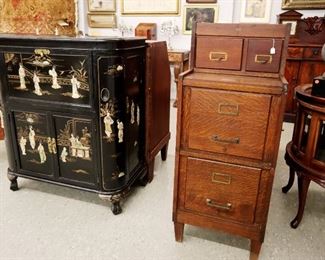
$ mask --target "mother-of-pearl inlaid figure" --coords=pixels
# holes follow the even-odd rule
[[[50,69],[48,73],[50,73],[48,74],[52,76],[52,88],[55,89],[59,89],[62,87],[58,84],[57,77],[57,73],[55,69],[57,67],[53,66],[51,70]]]
[[[34,73],[33,80],[34,84],[34,88],[35,88],[34,92],[35,94],[40,96],[43,95],[42,91],[39,84],[40,80],[35,71]]]
[[[35,141],[35,131],[34,131],[32,126],[30,126],[29,129],[29,142],[32,149],[35,149],[36,144]]]
[[[40,158],[40,162],[43,163],[45,163],[47,158],[46,159],[46,155],[44,147],[42,144],[42,142],[40,141],[37,149],[39,153]]]
[[[123,142],[123,132],[124,126],[122,121],[118,120],[117,122],[118,134],[118,142],[121,143]]]
[[[76,99],[80,98],[80,93],[79,95],[78,88],[80,87],[80,83],[74,75],[73,75],[71,79],[72,89],[72,98]]]
[[[19,143],[21,149],[22,155],[26,155],[26,147],[27,139],[22,136],[21,137]]]
[[[66,158],[68,155],[67,148],[65,147],[63,147],[63,149],[61,153],[60,157],[62,161],[62,162],[66,162]]]
[[[26,84],[25,79],[26,73],[25,75],[25,70],[22,63],[20,63],[19,66],[18,75],[19,73],[20,85],[20,89],[26,89]]]
[[[131,121],[130,119],[131,124],[134,124],[135,122],[135,105],[133,101],[132,100],[131,109]]]
[[[140,125],[140,109],[138,104],[137,107],[137,124]]]
[[[105,130],[105,134],[106,134],[108,138],[110,138],[112,133],[112,127],[111,127],[114,122],[114,121],[111,116],[109,111],[107,111],[106,117],[105,115],[103,122],[104,120]]]

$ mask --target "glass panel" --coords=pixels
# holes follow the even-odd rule
[[[301,139],[300,148],[301,151],[304,152],[306,151],[307,142],[308,140],[308,136],[310,128],[311,120],[311,115],[309,114],[305,114],[304,120],[303,131]]]
[[[316,152],[315,157],[316,160],[321,161],[325,163],[325,121],[324,119],[321,123],[319,135],[318,139]]]

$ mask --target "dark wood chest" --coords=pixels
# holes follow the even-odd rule
[[[1,78],[1,93],[4,111],[4,118],[9,165],[8,175],[12,183],[11,189],[17,189],[17,176],[40,180],[99,193],[100,196],[113,202],[112,210],[116,214],[121,212],[119,201],[130,189],[131,185],[140,179],[147,179],[147,166],[153,158],[146,157],[146,118],[145,105],[146,91],[145,78],[146,44],[144,39],[92,38],[46,37],[1,35],[0,40],[0,60]],[[162,144],[168,143],[169,135]],[[168,129],[165,134],[169,134],[169,124]]]
[[[198,23],[192,35],[191,70],[181,74],[179,79],[176,157],[173,217],[177,241],[182,241],[184,224],[189,224],[221,230],[246,237],[251,239],[251,256],[258,255],[264,236],[280,138],[285,102],[286,83],[283,78],[284,64],[288,40],[289,28],[283,25],[259,25],[213,24]],[[270,48],[275,48],[274,53]]]

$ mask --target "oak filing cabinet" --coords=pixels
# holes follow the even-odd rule
[[[184,224],[188,224],[220,230],[251,239],[251,258],[257,257],[264,238],[273,180],[277,157],[285,103],[286,82],[283,77],[289,29],[284,25],[222,24],[198,23],[194,28],[192,38],[191,69],[179,76],[178,96],[179,100],[178,106],[173,218],[176,240],[183,241]]]
[[[120,201],[128,194],[132,185],[138,182],[142,184],[152,180],[153,166],[148,171],[148,165],[153,165],[154,158],[161,148],[165,160],[169,137],[169,117],[163,126],[154,114],[147,113],[145,104],[155,97],[157,91],[154,82],[145,84],[146,57],[151,51],[149,46],[146,54],[147,45],[144,38],[115,38],[61,37],[24,35],[4,35],[0,35],[0,61],[1,79],[1,94],[3,105],[7,152],[9,163],[8,174],[12,190],[18,190],[17,177],[23,177],[98,193],[101,198],[111,201],[113,214],[121,213]],[[167,103],[160,105],[169,111],[170,74],[167,82],[159,84],[165,88],[160,90],[159,95],[164,92],[164,98],[160,99],[156,106],[161,102]],[[166,44],[153,45],[156,52],[162,54],[166,64],[161,70],[169,70]],[[161,124],[164,130],[156,134],[152,125]],[[146,135],[153,140],[147,143]],[[149,68],[146,73],[151,73]]]

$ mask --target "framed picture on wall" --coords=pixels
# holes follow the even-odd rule
[[[325,0],[282,0],[282,9],[321,9],[325,8]]]
[[[217,21],[218,15],[218,7],[215,3],[214,5],[210,4],[212,5],[186,5],[184,6],[183,17],[183,33],[186,34],[191,34],[193,22],[204,22],[213,23]]]
[[[88,14],[88,23],[89,27],[96,28],[115,28],[116,26],[116,18],[115,14]]]
[[[186,0],[187,3],[217,3],[217,0]]]
[[[116,0],[88,0],[88,11],[91,12],[115,12],[116,10]]]
[[[241,9],[240,22],[251,23],[268,23],[270,19],[271,5],[271,0],[243,0],[242,3]]]
[[[178,15],[179,13],[180,0],[121,0],[121,14],[124,15]]]

